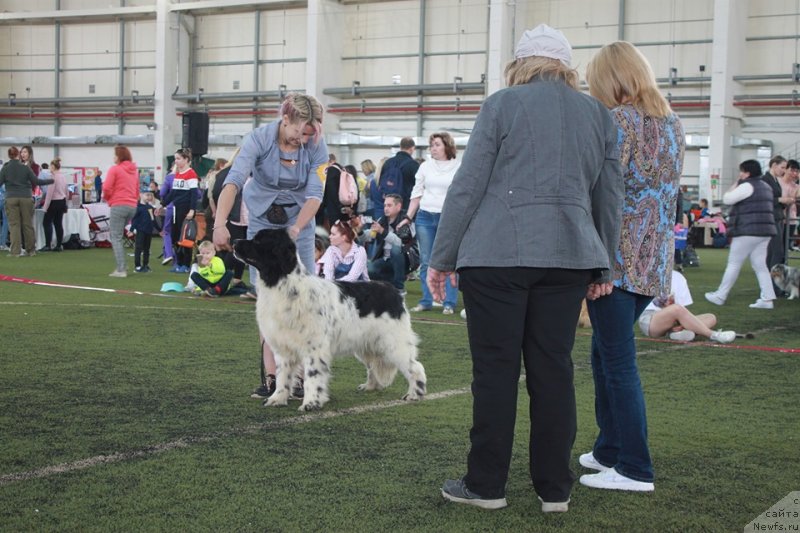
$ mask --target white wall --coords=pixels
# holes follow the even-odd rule
[[[319,50],[308,50],[308,9],[301,7],[259,10],[261,32],[257,42],[261,63],[254,74],[256,11],[199,13],[193,17],[194,38],[183,37],[179,45],[195,63],[245,61],[243,65],[203,66],[176,65],[190,81],[180,85],[179,92],[234,93],[233,82],[238,80],[240,92],[306,88],[309,67],[322,76],[322,88],[349,87],[357,79],[363,87],[392,85],[393,76],[399,76],[402,85],[419,83],[420,1],[408,0],[344,3],[333,0],[318,1],[326,13],[323,40],[340,58],[333,64],[320,65]],[[95,85],[95,96],[128,96],[134,89],[144,96],[155,93],[155,16],[140,16],[124,21],[125,72],[120,92],[120,22],[91,20],[61,23],[60,97],[90,97],[89,85]],[[57,131],[52,119],[24,120],[9,117],[21,109],[4,106],[7,93],[16,93],[18,99],[55,97],[55,22],[42,19],[36,23],[3,23],[0,33],[0,137],[147,133],[147,117],[130,117],[121,124],[116,120],[63,120]],[[658,78],[667,78],[672,67],[683,77],[701,76],[700,65],[705,65],[705,76],[711,73],[711,43],[679,44],[685,40],[710,40],[713,36],[714,0],[641,0],[625,2],[624,38],[639,44]],[[450,84],[457,75],[465,82],[478,82],[486,71],[489,16],[487,0],[428,0],[424,23],[426,53],[422,80],[429,84]],[[618,38],[619,0],[520,0],[504,5],[514,18],[514,42],[524,30],[543,22],[562,29],[574,46],[574,64],[581,75],[598,47]],[[747,34],[746,55],[741,75],[788,74],[800,55],[797,36],[800,17],[796,0],[750,0]],[[425,113],[419,122],[416,114],[372,113],[360,115],[329,114],[328,131],[348,131],[367,136],[427,136],[438,129],[468,135],[476,113]],[[777,150],[796,155],[800,131],[797,110],[790,108],[746,109],[741,135],[771,140]],[[108,146],[79,147],[63,145],[58,150],[66,165],[108,165]],[[789,95],[798,85],[790,80],[762,80],[739,84],[741,95]],[[154,0],[61,0],[61,10],[106,9],[115,6],[155,6]],[[252,116],[212,116],[211,134],[245,134],[254,124]],[[708,135],[707,110],[682,107],[676,107],[689,134]],[[331,147],[332,151],[348,155],[347,164],[391,154],[391,147]],[[5,0],[4,11],[36,13],[55,10],[55,0]],[[676,98],[709,96],[709,83],[682,83],[662,89]],[[362,97],[366,103],[417,103],[417,96],[378,95]],[[136,160],[143,166],[156,166],[151,147],[132,146]],[[685,165],[688,182],[699,173],[699,153],[689,152]],[[209,103],[208,110],[245,109],[253,103]],[[36,146],[37,159],[53,157],[54,146]],[[213,146],[208,157],[229,156],[231,146]],[[425,103],[453,101],[457,95],[424,96]],[[326,103],[359,103],[363,100],[324,96]],[[754,147],[733,151],[743,159],[754,155]],[[481,101],[481,95],[458,95],[462,101]],[[278,103],[264,102],[257,107],[272,111]],[[769,41],[757,38],[782,35],[794,37]],[[94,105],[95,111],[115,107]],[[257,122],[272,120],[269,113]]]

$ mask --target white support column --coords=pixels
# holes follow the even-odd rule
[[[486,92],[487,96],[505,87],[503,76],[503,71],[507,62],[513,58],[513,53],[515,34],[515,29],[513,25],[513,21],[518,2],[509,2],[505,0],[490,0],[489,13],[488,46],[486,81]]]
[[[188,92],[187,82],[190,69],[189,62],[191,42],[178,20],[180,15],[170,11],[170,0],[156,0],[156,44],[155,48],[156,80],[154,103],[154,121],[157,125],[154,136],[154,164],[156,168],[156,179],[160,184],[169,170],[164,168],[167,156],[173,154],[180,144],[175,141],[182,136],[182,119],[177,115],[176,104],[171,95],[176,92]]]
[[[315,97],[326,107],[332,98],[321,93],[324,87],[337,85],[348,80],[341,80],[338,68],[341,62],[342,52],[342,34],[341,29],[345,25],[341,7],[337,2],[329,0],[308,0],[306,70],[306,93]],[[336,114],[326,113],[323,123],[325,132],[338,131],[338,119]]]
[[[743,123],[743,114],[733,105],[735,92],[741,87],[733,80],[733,76],[739,73],[745,51],[745,41],[748,10],[748,2],[744,0],[715,0],[714,5],[710,112],[709,117],[710,141],[708,173],[701,172],[699,179],[699,197],[719,202],[722,194],[737,177],[738,160],[739,152],[731,147],[732,136],[739,136]]]

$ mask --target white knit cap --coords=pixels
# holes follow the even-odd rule
[[[551,27],[545,24],[541,24],[531,30],[526,30],[516,46],[514,57],[518,59],[534,56],[540,56],[559,60],[565,65],[570,67],[572,47],[562,32]]]

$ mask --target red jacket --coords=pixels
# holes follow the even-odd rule
[[[137,167],[135,163],[128,161],[124,161],[109,168],[103,184],[102,196],[110,207],[119,206],[127,206],[136,207],[138,203],[139,191],[139,177]]]

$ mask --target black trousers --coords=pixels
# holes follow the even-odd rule
[[[45,214],[43,220],[43,228],[45,240],[44,246],[51,247],[53,229],[55,226],[56,242],[53,248],[60,246],[63,242],[64,233],[63,226],[63,217],[67,210],[66,199],[51,201]]]
[[[465,482],[469,489],[485,498],[504,497],[511,457],[516,416],[521,359],[525,366],[531,425],[529,446],[530,474],[536,492],[544,501],[559,502],[568,500],[575,477],[569,466],[577,425],[571,354],[580,307],[592,274],[587,270],[524,268],[466,268],[460,270],[460,287],[467,312],[469,341],[473,362],[473,424],[470,434],[471,445]]]
[[[189,267],[191,263],[193,249],[184,247],[177,245],[181,237],[182,226],[187,214],[190,209],[188,204],[186,205],[175,205],[174,210],[173,223],[171,231],[172,242],[175,253],[175,262],[177,266]]]
[[[145,266],[149,266],[150,246],[151,248],[152,235],[143,231],[137,231],[135,239],[135,267]]]
[[[199,287],[203,290],[214,289],[218,295],[223,295],[226,293],[234,274],[228,270],[217,283],[212,283],[201,276],[199,272],[193,272],[190,276],[191,280]]]

